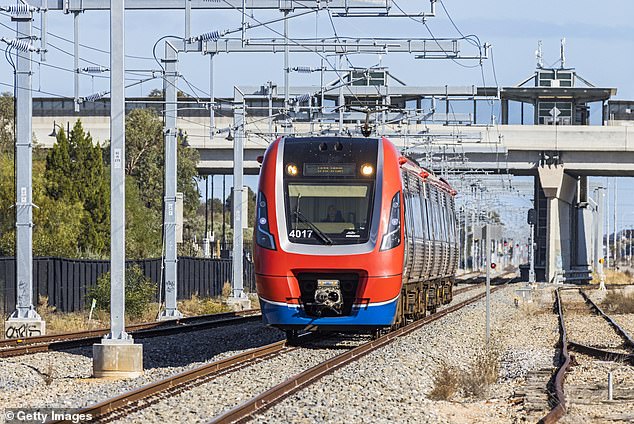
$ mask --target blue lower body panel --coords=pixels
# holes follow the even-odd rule
[[[319,318],[308,316],[300,305],[289,305],[270,302],[260,298],[260,303],[263,319],[266,324],[283,329],[340,330],[359,328],[375,328],[388,327],[394,323],[398,298],[391,301],[373,305],[373,304],[354,306],[350,315],[338,317],[323,317]]]

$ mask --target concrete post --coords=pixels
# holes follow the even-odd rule
[[[164,87],[165,95],[165,127],[164,131],[165,151],[165,181],[164,216],[164,234],[165,254],[164,258],[165,286],[165,308],[161,313],[159,319],[164,320],[181,318],[182,314],[178,311],[177,304],[177,217],[176,209],[177,197],[177,121],[177,72],[178,50],[170,43],[165,41],[165,57],[164,61],[165,67]]]
[[[142,345],[133,343],[132,337],[125,332],[125,176],[125,124],[124,59],[124,0],[111,0],[110,24],[111,38],[110,48],[111,54],[111,112],[110,116],[111,148],[111,326],[110,333],[102,339],[101,343],[93,345],[93,376],[98,377],[109,377],[132,378],[137,377],[143,373],[143,354]]]
[[[16,154],[15,158],[16,210],[16,274],[17,288],[16,309],[11,315],[5,324],[5,338],[22,338],[32,336],[44,335],[46,330],[45,323],[35,310],[33,300],[32,235],[33,228],[32,215],[33,207],[32,196],[32,115],[31,66],[32,51],[17,50],[17,56],[15,86],[16,104],[15,116],[16,122]],[[20,18],[17,23],[17,34],[23,40],[29,40],[32,30],[32,15],[27,18]]]

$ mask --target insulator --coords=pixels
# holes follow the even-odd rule
[[[295,103],[298,104],[308,102],[312,96],[309,94],[304,94],[295,98]]]
[[[299,73],[311,73],[315,71],[316,70],[312,68],[307,66],[296,66],[298,67],[294,67],[293,70]]]
[[[225,35],[226,31],[219,31],[215,30],[215,31],[208,32],[200,35],[196,37],[197,42],[198,41],[216,41]]]
[[[86,73],[101,73],[109,71],[109,69],[104,67],[98,66],[88,66],[81,69],[81,70]]]
[[[106,95],[106,92],[105,91],[102,91],[95,93],[85,97],[82,99],[86,102],[94,102],[102,98]]]
[[[10,46],[17,50],[25,52],[29,51],[31,52],[40,51],[32,45],[30,41],[17,39],[7,39],[2,36],[1,40]]]
[[[3,6],[1,9],[10,13],[14,17],[19,17],[28,16],[34,11],[38,9],[27,4],[13,4],[15,5]]]

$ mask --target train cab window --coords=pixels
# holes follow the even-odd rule
[[[336,184],[300,182],[296,183],[290,182],[286,185],[285,196],[286,216],[289,241],[294,243],[307,244],[356,244],[368,242],[369,237],[369,227],[371,220],[373,193],[373,182]]]

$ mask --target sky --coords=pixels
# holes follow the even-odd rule
[[[634,3],[630,0],[610,0],[602,2],[587,0],[482,0],[444,0],[437,2],[437,16],[429,19],[427,27],[406,18],[334,18],[332,23],[325,12],[295,18],[288,23],[291,37],[333,36],[416,37],[457,37],[474,34],[484,43],[492,44],[491,55],[480,67],[477,61],[415,60],[411,54],[397,54],[361,56],[351,55],[348,60],[355,66],[368,66],[382,61],[397,77],[413,86],[456,85],[486,85],[513,86],[532,74],[535,68],[535,52],[538,40],[542,40],[545,65],[556,64],[559,57],[560,39],[566,37],[566,65],[577,69],[579,74],[597,86],[618,88],[617,99],[634,99],[634,86],[631,77],[634,66]],[[126,58],[127,84],[135,85],[127,90],[126,96],[143,96],[162,85],[160,79],[138,83],[160,67],[153,57],[153,45],[164,35],[184,36],[184,11],[128,11],[126,15],[126,54],[133,56]],[[33,88],[51,95],[73,97],[73,44],[73,17],[58,11],[48,12],[49,48],[46,63],[38,64],[39,56],[34,55]],[[217,56],[215,72],[216,96],[231,96],[235,85],[263,85],[270,80],[281,85],[283,81],[283,54],[231,54]],[[87,12],[80,15],[80,42],[87,47],[80,48],[81,65],[109,65],[109,14],[105,12]],[[209,96],[209,57],[196,53],[182,54],[178,67],[183,77],[180,88],[189,94],[202,97]],[[234,29],[240,27],[241,13],[235,10],[223,11],[194,11],[192,18],[192,35],[218,30]],[[106,74],[93,77],[82,76],[79,95],[85,96],[109,88],[109,81]],[[12,91],[12,70],[5,59],[0,59],[0,91]],[[290,65],[319,67],[321,58],[313,54],[292,54]],[[398,0],[391,2],[409,11],[429,11],[429,3],[424,0]],[[628,193],[634,190],[628,180],[619,182],[620,202],[627,209],[634,204]],[[0,16],[0,37],[13,38],[15,26],[5,14]],[[291,85],[317,84],[319,77],[291,74]],[[279,17],[279,12],[257,12],[248,21],[253,23]],[[279,37],[270,28],[250,30],[250,36]],[[465,55],[478,52],[464,40],[461,44]],[[621,219],[634,226],[634,213],[628,213]],[[163,42],[156,45],[156,56],[162,56]],[[282,23],[269,25],[275,31],[282,32]],[[41,19],[36,15],[34,25],[39,28]],[[254,186],[254,179],[247,177],[247,184]],[[34,96],[45,95],[35,91]]]

